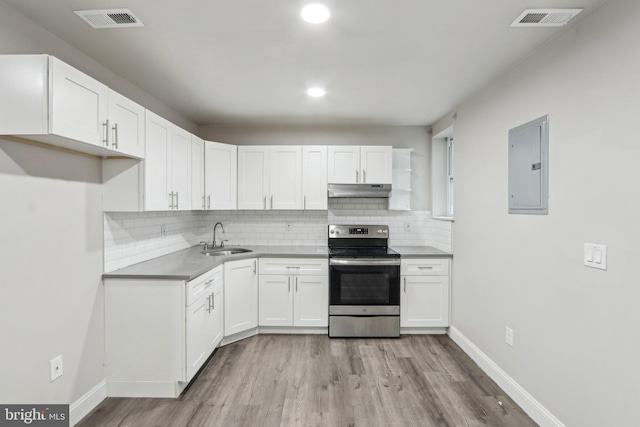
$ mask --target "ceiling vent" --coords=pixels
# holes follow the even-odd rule
[[[558,27],[566,25],[570,20],[584,9],[527,9],[509,26],[514,27]]]
[[[94,10],[74,11],[74,13],[80,17],[92,27],[95,29],[122,28],[129,27],[139,27],[145,25],[128,9],[105,9],[101,10]]]

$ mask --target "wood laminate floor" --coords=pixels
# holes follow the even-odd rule
[[[127,426],[135,427],[258,426],[361,426],[365,427],[412,426],[486,426],[524,427],[537,425],[447,336],[404,335],[399,339],[330,339],[325,335],[259,335],[219,348],[188,389],[177,399],[108,398],[80,423],[78,427]]]

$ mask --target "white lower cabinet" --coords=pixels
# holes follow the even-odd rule
[[[191,281],[152,279],[105,279],[105,370],[109,397],[177,397],[188,384],[222,339],[223,299],[223,268],[220,266]]]
[[[223,339],[223,270],[221,265],[210,273],[205,274],[203,278],[189,282],[188,287],[195,289],[191,292],[198,294],[197,298],[193,298],[194,302],[188,306],[186,321],[187,334],[186,338],[187,346],[187,378],[192,378],[203,365],[209,356]]]
[[[437,258],[409,259],[401,259],[401,327],[406,328],[419,327],[417,328],[444,327],[449,327],[450,288],[449,269],[449,260]]]
[[[257,258],[226,262],[224,265],[225,287],[224,296],[224,335],[228,336],[247,331],[258,326],[258,281]]]
[[[260,260],[259,295],[259,326],[276,327],[328,327],[328,264],[326,259],[291,259],[265,258]]]

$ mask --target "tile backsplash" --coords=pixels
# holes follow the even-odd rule
[[[386,199],[345,198],[341,199],[329,199],[329,211],[201,211],[179,212],[110,213],[104,215],[105,257],[105,271],[108,272],[193,246],[204,240],[211,242],[213,226],[217,222],[222,222],[225,233],[218,231],[217,240],[227,239],[226,245],[278,245],[323,246],[327,244],[327,224],[385,224],[390,226],[390,246],[431,246],[451,252],[451,223],[432,219],[429,211],[388,211]],[[162,225],[167,231],[162,237]]]

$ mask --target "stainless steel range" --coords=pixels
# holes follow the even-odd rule
[[[329,280],[329,337],[399,337],[400,330],[400,255],[388,247],[389,229],[384,225],[330,225],[328,230],[329,262],[330,275]]]

